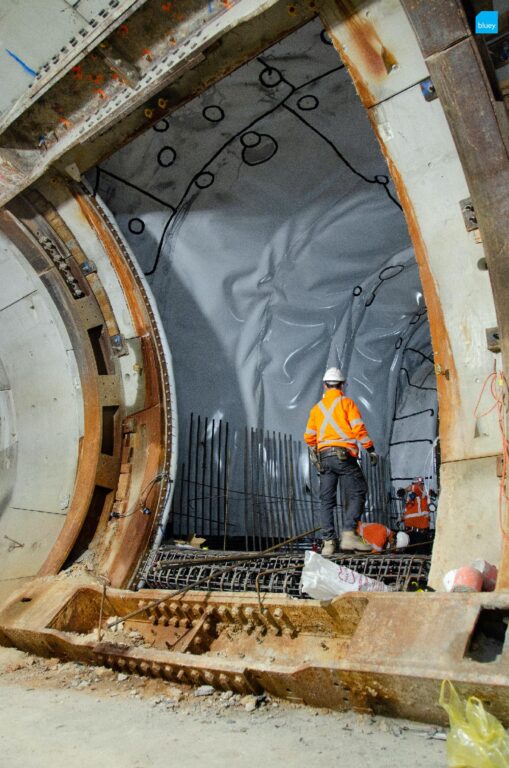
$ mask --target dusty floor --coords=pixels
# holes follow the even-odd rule
[[[141,768],[167,768],[170,764],[187,768],[255,768],[276,765],[294,768],[317,766],[388,768],[393,766],[422,768],[446,766],[444,732],[431,726],[350,713],[342,714],[269,699],[261,702],[252,697],[229,696],[219,693],[197,696],[195,691],[160,681],[116,674],[107,669],[37,658],[13,649],[0,649],[0,768]]]

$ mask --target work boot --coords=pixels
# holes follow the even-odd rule
[[[365,543],[360,536],[356,535],[354,531],[343,531],[340,543],[340,549],[344,551],[353,551],[370,552],[372,548],[370,544]]]
[[[320,554],[324,557],[330,557],[335,553],[336,549],[336,542],[335,538],[330,540],[325,540]]]

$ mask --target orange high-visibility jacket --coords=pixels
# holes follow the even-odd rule
[[[373,446],[356,404],[339,389],[327,389],[324,394],[322,400],[311,409],[304,437],[305,442],[311,447],[316,447],[319,451],[331,447],[345,447],[354,456],[358,455],[358,442],[366,449]]]
[[[428,529],[430,526],[430,517],[428,503],[428,498],[425,491],[424,484],[420,482],[414,482],[406,489],[408,493],[416,494],[414,499],[407,498],[403,515],[403,521],[406,528]]]
[[[365,523],[359,522],[358,527],[358,535],[362,537],[366,542],[372,546],[372,552],[382,552],[386,545],[388,540],[392,542],[394,535],[391,529],[379,523]]]

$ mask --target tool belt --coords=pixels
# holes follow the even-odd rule
[[[322,472],[321,471],[320,458],[319,454],[315,448],[311,447],[308,446],[309,455],[311,461],[318,473]]]
[[[323,449],[319,452],[319,460],[329,457],[334,456],[340,461],[345,461],[349,459],[351,455],[347,448],[339,446],[335,447]]]

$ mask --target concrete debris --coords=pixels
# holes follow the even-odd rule
[[[257,696],[253,695],[246,695],[240,699],[240,703],[248,712],[252,712],[268,702],[268,697],[264,694],[262,694]]]
[[[120,682],[126,681],[128,679],[128,675],[124,673],[118,673],[117,676],[117,681]]]
[[[234,695],[233,691],[225,691],[221,693],[220,698],[223,701],[227,701],[231,699]]]
[[[194,695],[198,697],[209,696],[215,693],[215,690],[213,686],[209,685],[203,685],[199,687],[194,691]]]

